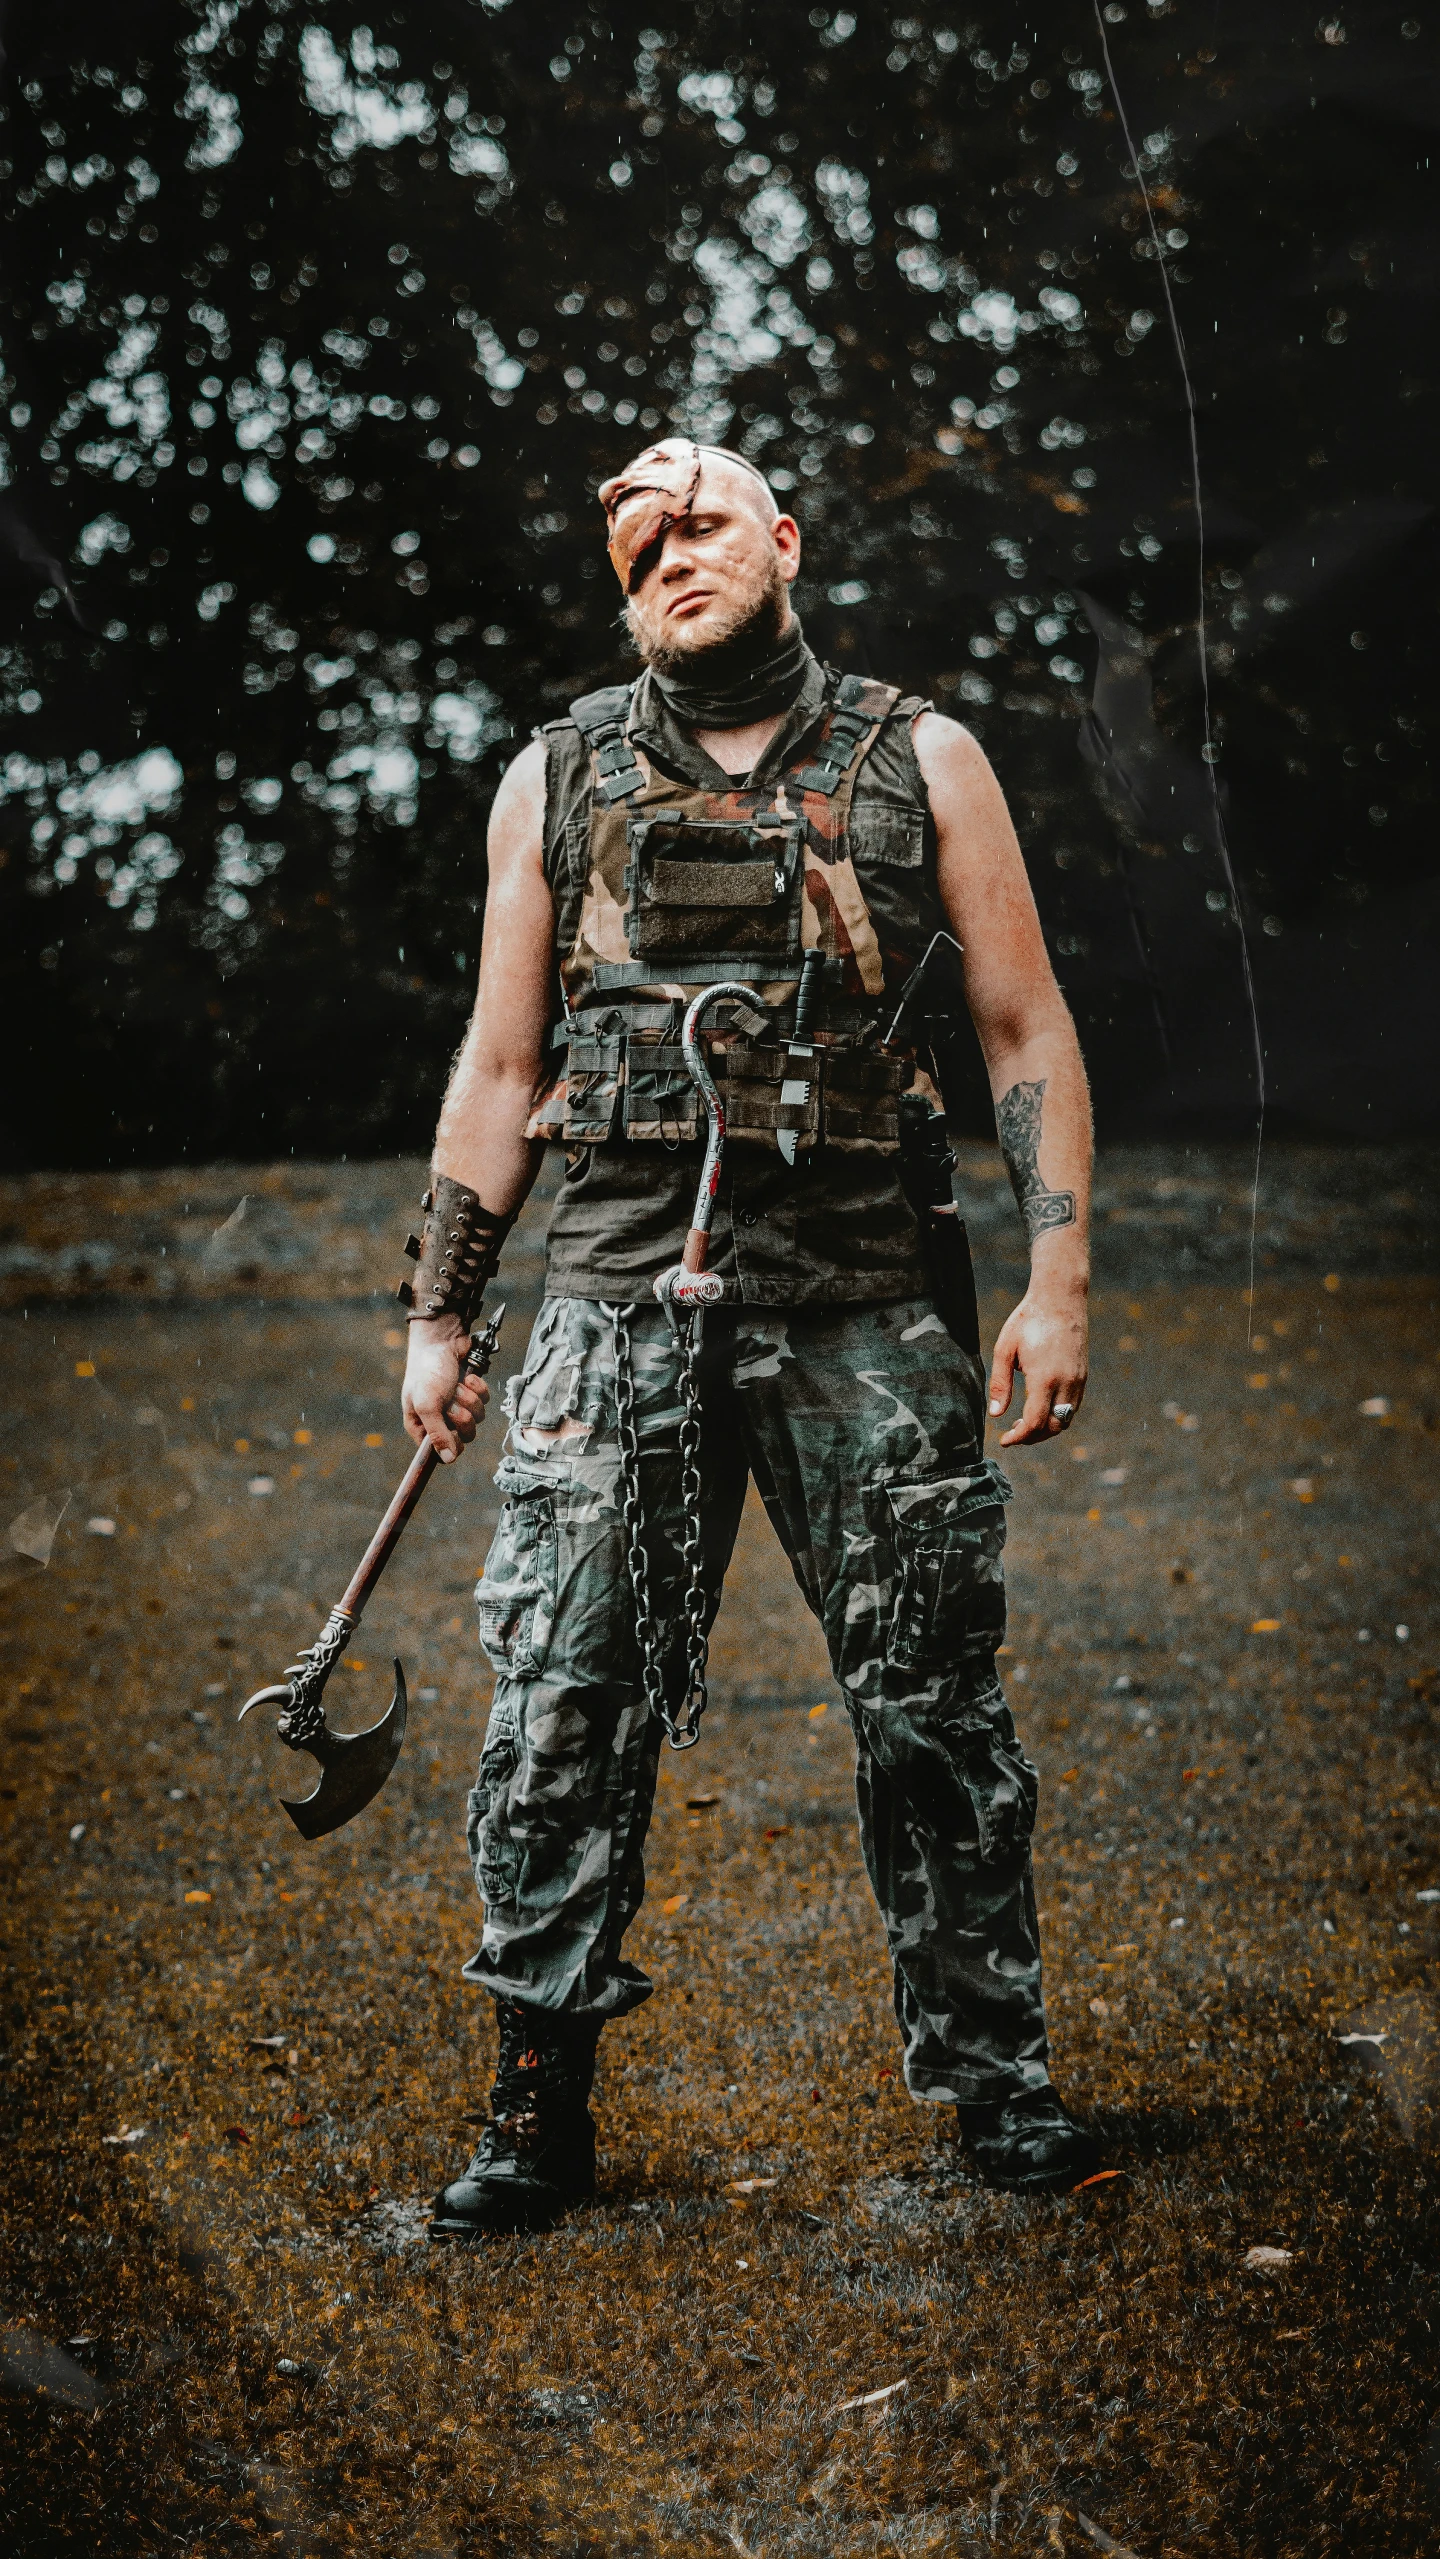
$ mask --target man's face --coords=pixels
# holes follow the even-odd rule
[[[706,459],[688,513],[668,530],[628,601],[628,620],[638,649],[649,660],[687,657],[723,644],[772,612],[776,634],[789,619],[788,588],[799,570],[800,535],[792,517],[769,519],[764,491],[742,470]]]

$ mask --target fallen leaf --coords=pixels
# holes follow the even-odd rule
[[[1109,2015],[1109,2005],[1103,1997],[1096,1996],[1091,1998],[1088,2004],[1091,2013],[1101,2016]]]
[[[102,2136],[102,2141],[107,2145],[132,2145],[143,2137],[148,2127],[123,2127],[113,2134]]]
[[[11,1522],[8,1534],[13,1549],[41,1565],[48,1564],[60,1523],[70,1499],[68,1491],[55,1502],[42,1496],[30,1505]]]
[[[1243,2261],[1244,2267],[1259,2270],[1278,2270],[1289,2266],[1293,2260],[1293,2250],[1265,2245],[1255,2245],[1248,2250]]]
[[[1137,2554],[1127,2546],[1114,2538],[1077,2509],[1076,2520],[1095,2545],[1110,2559],[1137,2559]]]
[[[1063,1783],[1072,1782],[1080,1773],[1078,1766],[1061,1773],[1058,1782]]]
[[[198,1888],[185,1891],[184,1900],[186,1904],[205,1904],[210,1902],[213,1898],[210,1891]]]
[[[772,1841],[780,1837],[790,1835],[792,1830],[792,1825],[788,1823],[783,1823],[766,1828],[763,1835],[767,1841]]]
[[[72,2360],[61,2347],[26,2329],[0,2329],[0,2387],[8,2394],[21,2395],[88,2414],[104,2405],[110,2394],[107,2389]]]
[[[1259,1618],[1252,1622],[1251,1633],[1266,1633],[1279,1631],[1281,1626],[1281,1620],[1277,1618]]]
[[[779,2182],[777,2177],[753,2177],[744,2179],[734,2179],[729,2182],[734,2191],[741,2194],[749,2194],[756,2191],[774,2188]]]
[[[1390,1408],[1389,1398],[1377,1395],[1361,1401],[1359,1408],[1363,1415],[1375,1418],[1382,1418],[1388,1415]]]
[[[809,1710],[807,1720],[814,1722],[824,1717],[829,1711],[828,1701],[819,1701]]]
[[[666,1916],[672,1916],[682,1908],[689,1900],[689,1893],[683,1892],[669,1896],[662,1904],[662,1913]]]
[[[886,2401],[908,2388],[908,2378],[892,2383],[837,2404],[829,2413],[846,2413],[858,2408],[875,2405]]]
[[[821,2502],[838,2486],[845,2475],[846,2464],[844,2454],[837,2456],[821,2468],[810,2480],[802,2491],[799,2502]]]
[[[1127,2173],[1116,2169],[1107,2169],[1095,2173],[1078,2183],[1071,2191],[1077,2193],[1102,2182],[1106,2182],[1123,2177]]]
[[[283,2034],[261,2037],[252,2037],[247,2040],[247,2050],[279,2050],[284,2048],[286,2038]]]
[[[699,1793],[686,1797],[687,1809],[700,1810],[712,1808],[719,1803],[720,1797],[715,1793]]]

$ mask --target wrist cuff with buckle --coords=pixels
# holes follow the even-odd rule
[[[514,1215],[498,1216],[482,1207],[476,1192],[439,1174],[420,1202],[425,1215],[421,1236],[410,1235],[404,1248],[417,1265],[413,1281],[401,1281],[396,1295],[414,1321],[450,1314],[468,1327],[478,1310],[486,1285],[496,1269],[503,1244],[514,1222]]]

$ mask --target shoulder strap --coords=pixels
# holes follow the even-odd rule
[[[833,798],[852,765],[860,762],[900,698],[899,689],[851,674],[839,680],[828,722],[814,761],[796,776],[799,788]]]
[[[646,782],[628,737],[627,724],[633,697],[633,686],[616,684],[578,698],[569,705],[569,716],[594,754],[597,783],[603,799],[611,805],[643,790]]]

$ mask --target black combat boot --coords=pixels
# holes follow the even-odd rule
[[[428,2232],[432,2240],[472,2241],[499,2234],[546,2229],[559,2219],[569,2205],[594,2194],[594,2124],[588,2108],[601,2020],[569,2018],[512,2000],[498,2000],[499,2056],[491,2096],[491,2120],[466,2171],[438,2194]]]
[[[1095,2173],[1101,2165],[1100,2147],[1093,2137],[1068,2116],[1055,2090],[1049,2087],[1019,2091],[999,2103],[957,2106],[958,2126],[985,2185],[1011,2192],[1041,2192],[1071,2189]]]

